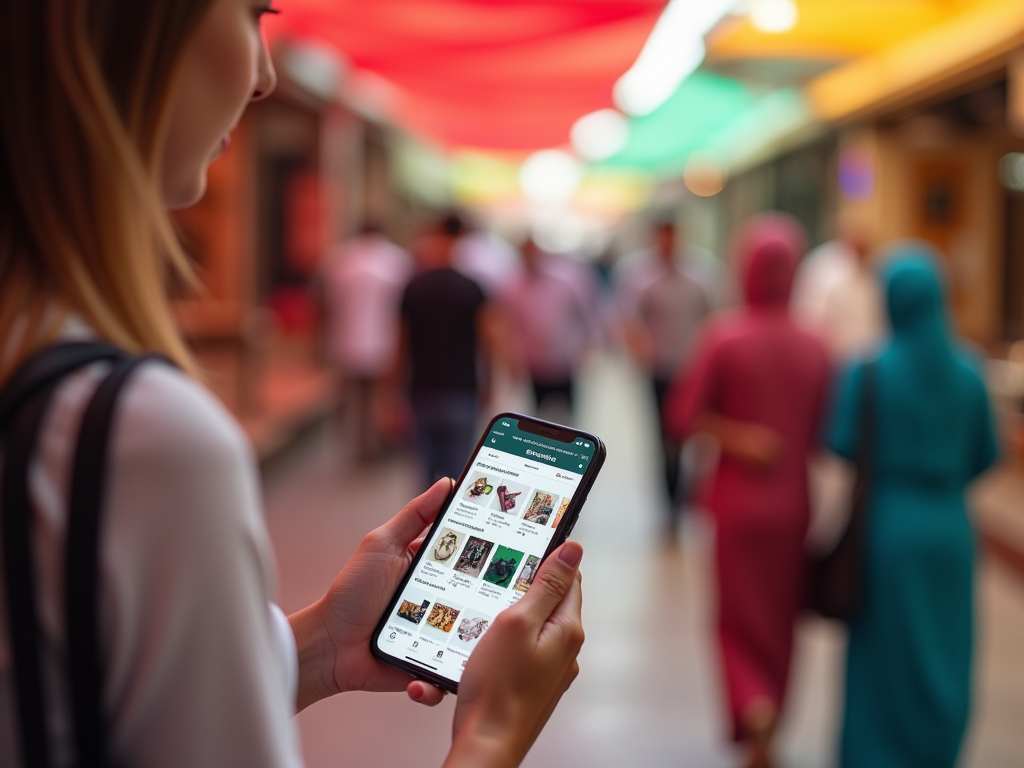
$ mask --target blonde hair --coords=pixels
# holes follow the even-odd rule
[[[79,314],[101,338],[127,350],[162,352],[194,374],[194,362],[174,323],[165,287],[172,275],[191,283],[194,277],[160,198],[159,175],[168,104],[177,66],[189,38],[213,0],[32,0],[7,4],[0,30],[0,329],[0,351],[13,344],[0,361],[0,383],[26,355],[55,339],[69,313]]]

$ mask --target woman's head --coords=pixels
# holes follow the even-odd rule
[[[21,346],[0,368],[1,380],[15,359],[48,340],[67,311],[81,315],[102,337],[130,349],[161,350],[188,366],[188,356],[171,319],[163,289],[169,268],[187,277],[188,268],[164,209],[194,203],[204,191],[206,170],[249,101],[272,90],[274,78],[259,30],[260,16],[268,10],[266,0],[37,0],[8,4],[0,34],[0,338],[8,338],[16,323],[24,329]]]
[[[168,126],[161,159],[161,191],[164,204],[169,208],[185,207],[196,202],[205,191],[206,167],[230,144],[230,135],[250,100],[262,98],[273,90],[277,79],[258,28],[259,16],[269,10],[267,2],[254,3],[250,0],[206,0],[210,8],[186,46],[168,104]]]
[[[927,243],[916,241],[905,241],[892,245],[882,256],[881,280],[885,289],[887,309],[894,336],[912,338],[922,344],[927,340],[945,340],[949,334],[946,313],[944,278],[940,261],[935,250]]]
[[[734,243],[734,254],[742,279],[747,304],[753,307],[780,309],[787,308],[791,287],[797,266],[806,248],[806,238],[800,224],[791,216],[780,213],[764,213],[753,217],[740,228]]]

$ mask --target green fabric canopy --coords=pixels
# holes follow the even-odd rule
[[[745,86],[738,81],[703,72],[696,72],[687,78],[668,101],[652,114],[630,120],[630,136],[627,144],[619,153],[598,165],[614,167],[628,167],[661,175],[679,171],[692,153],[709,145],[715,134],[728,126],[754,104],[755,98]]]

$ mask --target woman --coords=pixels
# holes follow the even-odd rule
[[[816,444],[826,391],[828,366],[824,345],[791,322],[787,310],[791,282],[805,242],[797,222],[780,214],[764,214],[750,221],[738,234],[734,253],[743,275],[746,305],[741,311],[710,321],[687,373],[673,386],[666,415],[666,428],[680,438],[692,432],[710,432],[720,443],[721,456],[707,502],[716,522],[716,569],[718,592],[718,636],[734,736],[748,745],[750,766],[770,766],[770,738],[784,699],[796,619],[801,606],[805,536],[809,522],[807,461]]]
[[[828,432],[829,447],[844,459],[854,459],[863,422],[872,419],[875,438],[869,454],[872,465],[865,558],[865,606],[850,625],[841,754],[843,768],[954,767],[969,713],[972,646],[974,538],[964,505],[965,485],[995,461],[996,447],[986,391],[977,361],[954,343],[947,325],[943,285],[929,246],[909,242],[896,248],[882,274],[892,334],[869,373],[873,378],[873,412],[863,414],[864,364],[853,365],[843,377]]]
[[[287,619],[269,606],[274,579],[253,457],[235,422],[192,377],[196,368],[175,328],[163,290],[167,272],[188,273],[165,209],[190,205],[203,194],[207,167],[224,148],[247,103],[270,93],[276,80],[260,30],[260,18],[275,9],[250,0],[35,0],[8,4],[0,37],[0,387],[31,353],[61,339],[84,337],[105,340],[132,352],[157,351],[175,360],[184,373],[156,363],[140,369],[123,394],[113,435],[100,556],[99,619],[111,763],[136,766],[295,766],[301,763],[290,714],[322,698],[344,690],[406,691],[414,701],[436,705],[442,692],[372,660],[369,636],[452,483],[443,479],[365,539],[321,600]],[[575,659],[582,641],[578,544],[568,543],[544,564],[530,593],[496,620],[466,667],[455,713],[453,744],[446,765],[505,766],[521,760],[577,671]],[[41,656],[47,682],[50,751],[59,766],[72,763],[63,663],[60,574],[66,524],[66,476],[81,413],[104,370],[100,364],[64,381],[48,412],[30,480]],[[0,765],[21,766],[8,623],[0,622]]]

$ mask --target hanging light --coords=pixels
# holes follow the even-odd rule
[[[704,36],[735,4],[737,0],[671,0],[657,22],[634,65],[616,82],[613,92],[616,105],[625,113],[635,116],[650,114],[670,98],[682,81],[700,65],[705,55]]]
[[[628,122],[624,115],[615,109],[602,109],[583,116],[574,123],[570,133],[573,146],[577,153],[587,160],[600,161],[613,156],[625,147],[629,136]]]
[[[710,197],[716,195],[724,189],[728,176],[726,168],[720,159],[715,153],[708,151],[699,151],[691,155],[684,168],[683,179],[686,186],[693,194],[703,197]]]
[[[751,23],[760,31],[771,34],[779,34],[790,30],[795,26],[799,15],[799,10],[794,0],[754,0],[750,12]]]
[[[531,155],[526,159],[520,169],[519,179],[521,188],[529,201],[540,204],[556,204],[565,202],[571,198],[583,177],[583,166],[575,157],[561,150],[542,150]]]

